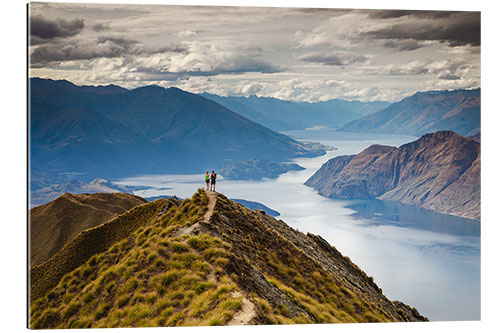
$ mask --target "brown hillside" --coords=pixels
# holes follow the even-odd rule
[[[140,197],[124,193],[110,193],[76,194],[65,193],[58,198],[46,204],[30,209],[30,262],[31,266],[38,265],[46,261],[56,253],[68,242],[83,230],[99,225],[125,212],[138,205],[148,202]]]
[[[46,263],[33,269],[31,273],[32,281],[30,316],[30,328],[62,328],[227,325],[261,324],[414,321],[426,320],[418,311],[401,303],[388,300],[370,277],[319,236],[299,232],[260,211],[249,210],[219,194],[201,190],[192,197],[180,203],[162,199],[137,207],[107,223],[83,232]],[[58,277],[47,279],[55,272],[59,272]],[[105,241],[105,246],[95,247]]]
[[[443,213],[453,214],[480,220],[480,144],[472,139],[461,136],[451,131],[441,131],[435,133],[427,134],[415,141],[397,148],[374,145],[356,155],[336,157],[325,163],[305,184],[316,188],[320,194],[328,197],[354,199],[359,198],[375,198],[399,201],[404,203],[417,205]]]

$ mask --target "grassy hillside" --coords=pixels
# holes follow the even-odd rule
[[[118,215],[125,212],[138,205],[148,202],[140,197],[124,193],[115,193],[75,194],[66,193],[55,200],[43,205],[34,208],[30,210],[30,261],[31,265],[38,265],[47,260],[60,250],[65,244],[85,229],[97,226]]]
[[[259,211],[253,211],[233,202],[219,194],[199,190],[193,197],[180,203],[162,199],[139,206],[107,223],[82,233],[46,264],[36,267],[32,272],[30,328],[122,327],[308,323],[392,321],[425,320],[417,311],[400,303],[388,301],[377,286],[356,266],[318,236],[301,233]],[[60,275],[42,283],[38,275],[51,276]]]

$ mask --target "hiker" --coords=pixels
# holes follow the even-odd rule
[[[208,192],[209,188],[210,180],[209,172],[207,171],[206,171],[205,179],[207,190]]]
[[[217,175],[213,170],[212,173],[210,176],[210,181],[211,179],[210,185],[210,189],[211,191],[215,191],[216,179]]]

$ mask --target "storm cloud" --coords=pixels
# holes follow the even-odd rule
[[[406,18],[388,26],[364,33],[365,36],[377,39],[400,40],[427,41],[447,42],[451,47],[468,45],[475,46],[480,46],[480,12],[463,12],[453,13],[431,12],[422,12],[412,13],[398,16],[396,12],[381,13],[380,15],[385,15],[384,18],[391,17]]]
[[[87,60],[95,58],[106,57],[112,58],[121,56],[125,54],[137,54],[141,52],[141,44],[137,41],[119,37],[106,37],[102,36],[89,39],[74,39],[62,42],[55,42],[50,44],[37,47],[32,53],[30,58],[32,66],[36,66],[57,63],[64,61],[77,60]]]
[[[67,20],[59,18],[52,20],[48,19],[41,15],[32,15],[30,19],[30,28],[31,36],[37,37],[43,39],[51,39],[61,37],[69,37],[74,36],[81,32],[84,27],[84,19],[79,19]]]

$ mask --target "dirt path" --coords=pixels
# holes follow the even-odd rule
[[[209,223],[211,215],[212,215],[214,210],[217,198],[217,192],[210,191],[206,191],[207,196],[209,201],[208,204],[208,208],[203,218],[203,222],[208,223]],[[198,221],[197,223],[194,224],[188,227],[180,228],[173,236],[178,237],[192,233],[193,229],[199,225]]]
[[[228,323],[227,325],[231,326],[240,325],[247,325],[252,320],[256,313],[255,310],[255,305],[250,301],[247,298],[243,297],[242,302],[242,307],[240,311],[236,313],[233,317]],[[243,295],[238,291],[233,291],[232,296],[234,298],[240,297]]]
[[[242,305],[241,310],[236,313],[231,320],[226,324],[231,326],[238,325],[245,325],[249,324],[256,314],[255,309],[255,305],[245,297],[238,291],[233,291],[232,296],[233,298],[242,297]],[[209,191],[205,191],[208,198],[208,208],[203,218],[203,223],[210,223],[210,219],[214,211],[217,198],[217,192]],[[194,228],[200,224],[196,223],[188,227],[179,229],[174,236],[178,237],[192,233]],[[208,276],[208,281],[216,281],[215,275]]]
[[[208,223],[213,212],[215,207],[215,205],[217,198],[217,192],[211,191],[207,191],[205,192],[209,200],[208,204],[208,208],[204,216],[203,221],[206,223]]]

